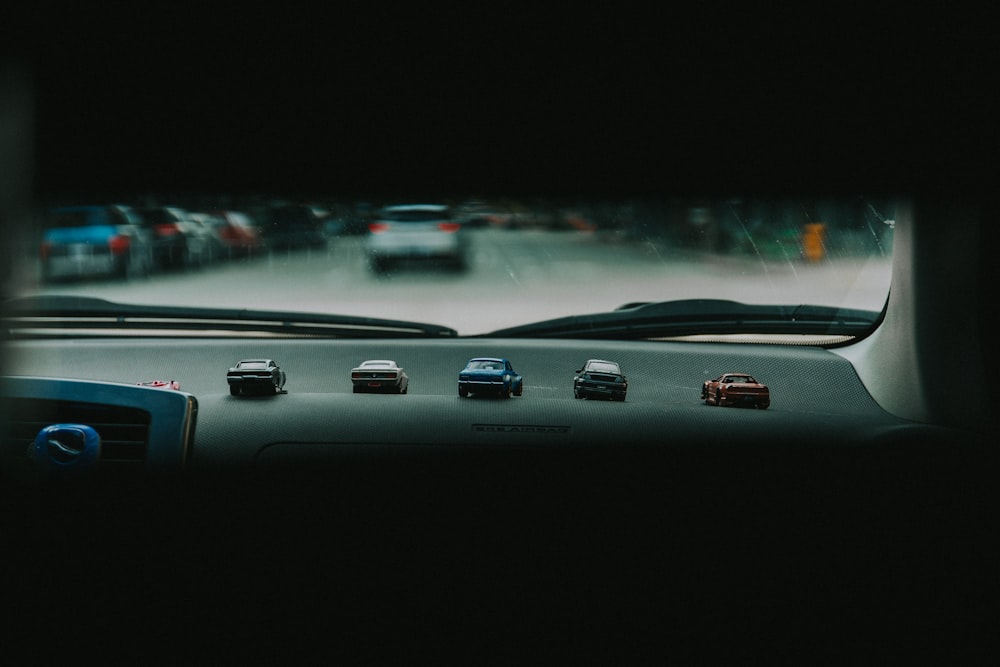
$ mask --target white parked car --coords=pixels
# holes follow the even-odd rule
[[[461,225],[448,206],[425,204],[421,205],[400,205],[386,207],[377,212],[369,226],[369,231],[366,241],[366,252],[371,268],[380,274],[399,261],[432,261],[459,269],[465,268],[467,244]]]

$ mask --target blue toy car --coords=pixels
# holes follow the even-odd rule
[[[512,396],[521,396],[523,392],[523,378],[512,367],[508,360],[500,358],[472,358],[459,375],[458,392],[460,397],[466,397],[471,394],[479,394],[486,393],[497,394],[505,398]]]

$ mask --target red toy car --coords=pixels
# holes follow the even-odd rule
[[[137,383],[140,386],[167,388],[176,390],[180,390],[180,383],[175,380],[166,381],[160,380],[156,380],[147,382]]]
[[[707,404],[719,406],[744,406],[765,409],[770,406],[770,395],[768,387],[747,374],[743,373],[726,373],[713,380],[705,381],[702,386],[701,397]]]

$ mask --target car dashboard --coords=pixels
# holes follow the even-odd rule
[[[175,626],[174,605],[181,606],[191,642],[221,625],[243,638],[242,645],[269,648],[274,633],[322,632],[330,623],[354,638],[377,636],[379,627],[420,629],[392,644],[422,648],[445,627],[470,639],[516,646],[543,631],[562,649],[608,656],[621,652],[615,633],[628,633],[639,656],[662,637],[644,621],[655,616],[685,623],[761,612],[829,642],[832,638],[795,612],[822,597],[825,613],[844,615],[859,637],[870,637],[874,623],[896,640],[914,631],[901,612],[943,610],[980,620],[980,608],[964,606],[981,581],[958,569],[989,556],[977,539],[991,524],[978,507],[991,483],[982,446],[965,432],[891,415],[870,395],[852,362],[836,348],[760,344],[483,338],[371,340],[237,336],[204,338],[106,337],[9,341],[3,390],[11,425],[6,437],[8,509],[32,546],[19,564],[31,572],[58,570],[64,556],[89,576],[31,578],[18,602],[41,614],[53,600],[77,600],[135,632]],[[96,403],[137,406],[150,414],[152,436],[142,465],[110,462],[87,475],[40,477],[24,451],[35,435],[13,432],[31,402],[63,406],[44,415],[58,421],[74,417],[73,406]],[[456,377],[469,358],[483,355],[507,357],[525,380],[521,397],[459,397]],[[767,410],[711,406],[699,398],[702,382],[729,371],[750,373],[769,386],[773,402]],[[587,358],[614,359],[629,377],[625,402],[573,398],[573,371]],[[224,376],[235,360],[273,358],[287,374],[286,394],[232,396]],[[353,394],[349,371],[367,358],[394,359],[411,376],[408,394]],[[161,600],[141,623],[125,612],[137,597]],[[155,378],[176,380],[181,389],[136,386]],[[581,641],[580,627],[600,627]]]
[[[777,345],[630,341],[532,341],[486,338],[380,341],[251,338],[195,339],[184,337],[63,340],[16,341],[8,347],[9,390],[15,394],[57,395],[64,401],[99,402],[95,388],[112,392],[120,384],[121,403],[129,393],[150,397],[174,390],[134,387],[141,382],[162,377],[177,381],[191,406],[166,418],[183,437],[173,436],[166,445],[153,445],[145,465],[150,472],[194,471],[299,458],[333,458],[343,449],[519,445],[543,447],[629,445],[664,446],[691,444],[713,447],[766,442],[805,448],[817,442],[862,444],[932,429],[889,414],[869,395],[850,362],[831,349]],[[508,356],[525,379],[524,396],[507,399],[486,396],[458,397],[457,378],[467,359],[486,353]],[[703,382],[723,372],[744,369],[766,379],[774,398],[770,410],[716,409],[698,396]],[[573,370],[589,357],[614,358],[627,370],[631,389],[625,404],[572,397]],[[231,396],[225,372],[237,359],[265,357],[276,359],[288,376],[284,394]],[[394,358],[412,377],[407,395],[353,395],[350,372],[361,360],[376,357]],[[175,449],[159,456],[157,446]]]
[[[379,341],[253,338],[135,338],[16,341],[8,346],[7,394],[84,402],[132,403],[135,395],[149,400],[177,390],[135,386],[161,376],[177,381],[188,406],[164,415],[170,434],[163,442],[152,442],[144,461],[147,472],[180,473],[294,460],[331,461],[344,451],[356,455],[383,449],[528,446],[546,448],[628,446],[748,447],[755,442],[807,449],[819,443],[869,445],[935,429],[890,415],[870,396],[851,363],[834,350],[812,347],[659,341],[548,341],[484,338]],[[467,359],[486,354],[505,355],[525,378],[524,396],[503,399],[485,395],[462,398],[457,394],[457,376]],[[774,398],[770,409],[715,408],[699,398],[702,382],[736,369],[765,378]],[[616,359],[627,372],[631,389],[625,403],[573,398],[573,369],[591,357]],[[237,359],[273,357],[289,377],[283,394],[231,396],[226,383],[226,371]],[[350,372],[362,359],[394,358],[412,378],[407,395],[353,395]],[[158,421],[150,433],[166,430]]]

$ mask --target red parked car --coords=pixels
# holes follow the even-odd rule
[[[249,256],[261,251],[266,247],[257,226],[251,217],[243,212],[230,210],[219,210],[206,215],[206,220],[222,247],[225,258],[235,258]]]
[[[726,373],[713,380],[705,381],[702,386],[701,399],[710,405],[723,406],[744,406],[765,409],[770,406],[770,395],[768,387],[747,374],[743,373]]]

